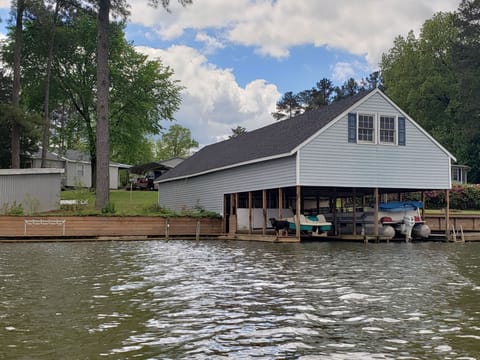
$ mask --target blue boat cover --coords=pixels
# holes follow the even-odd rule
[[[395,211],[410,210],[414,210],[423,208],[423,203],[420,201],[394,201],[392,202],[385,203],[381,203],[379,204],[379,208],[380,210],[389,211]]]

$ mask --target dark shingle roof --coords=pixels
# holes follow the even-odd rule
[[[290,153],[299,145],[368,94],[371,91],[363,91],[353,96],[316,110],[306,112],[301,115],[266,126],[240,135],[234,138],[206,146],[188,159],[157,179],[160,181],[202,173],[244,162]]]

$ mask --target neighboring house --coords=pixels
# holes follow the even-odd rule
[[[337,198],[389,193],[398,194],[404,192],[451,188],[451,163],[455,158],[379,89],[355,95],[322,108],[248,132],[237,137],[204,147],[194,155],[163,175],[158,179],[159,205],[176,210],[199,207],[228,216],[236,214],[236,209],[266,207],[269,215],[300,204],[302,210],[309,204],[329,201],[334,204]],[[265,214],[263,220],[265,228]]]
[[[65,170],[62,178],[62,186],[67,187],[77,187],[77,186],[90,188],[92,185],[92,169],[89,155],[77,150],[67,150],[64,155],[60,155],[54,152],[47,152],[46,163],[46,167],[53,168],[61,168]],[[120,181],[119,171],[122,169],[127,169],[131,166],[114,162],[110,162],[109,175],[110,189],[119,189]],[[41,168],[41,150],[32,155],[30,166],[33,168]]]
[[[471,168],[469,166],[463,165],[453,164],[451,165],[452,171],[452,182],[455,184],[467,184],[468,180],[467,175]]]

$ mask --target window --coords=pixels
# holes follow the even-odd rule
[[[379,113],[367,114],[355,113],[348,113],[348,143],[355,143],[391,145],[406,146],[407,129],[406,128],[406,118],[401,116],[380,114]]]
[[[396,134],[395,117],[393,116],[380,116],[380,124],[379,131],[380,139],[380,143],[389,144],[395,144],[396,140]]]
[[[358,118],[358,141],[365,142],[375,142],[374,133],[374,117],[375,116],[371,115],[360,114]]]
[[[84,165],[80,164],[77,164],[77,176],[82,177],[84,176]]]

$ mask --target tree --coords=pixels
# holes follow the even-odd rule
[[[108,105],[109,84],[108,79],[108,56],[109,44],[108,40],[110,7],[110,0],[98,0],[98,24],[97,47],[97,108],[96,149],[96,181],[97,190],[96,195],[96,208],[101,209],[108,203],[109,195],[109,182],[108,178],[109,168],[109,136]],[[118,13],[126,14],[126,8],[124,0],[112,0],[116,6]],[[164,8],[168,9],[170,0],[152,0],[151,4],[155,6],[161,3]],[[183,5],[190,4],[192,0],[178,0]]]
[[[471,166],[469,180],[480,181],[480,131],[478,125],[480,118],[480,68],[478,60],[480,56],[480,30],[478,26],[480,19],[480,1],[464,0],[456,13],[438,13],[424,23],[417,39],[411,31],[406,38],[399,37],[395,40],[394,47],[382,56],[381,70],[387,94],[412,117],[456,156],[459,162]]]
[[[173,78],[173,70],[163,66],[159,60],[149,60],[147,56],[136,52],[133,46],[126,41],[124,32],[125,24],[121,22],[110,23],[109,70],[109,137],[110,159],[126,163],[137,163],[147,152],[143,151],[150,143],[146,140],[149,136],[159,134],[162,129],[161,120],[173,120],[174,114],[179,108],[181,87]],[[96,43],[96,22],[88,12],[78,10],[58,25],[59,31],[57,38],[51,85],[52,95],[51,99],[52,143],[58,151],[74,148],[88,152],[93,160],[96,153],[95,135],[96,127],[95,115]],[[25,67],[26,74],[26,86],[24,91],[29,108],[42,109],[44,81],[35,74],[44,73],[45,68],[44,55],[35,43],[39,42],[34,26],[26,26],[26,45],[29,50],[30,55]]]
[[[480,0],[463,0],[460,4],[458,10],[455,15],[454,23],[458,31],[458,41],[454,43],[453,52],[453,56],[455,69],[458,80],[458,96],[455,100],[458,105],[455,109],[455,114],[458,123],[462,124],[462,132],[458,137],[462,140],[458,150],[460,158],[472,167],[469,178],[480,183],[480,131],[479,127],[480,117],[480,25]]]
[[[334,101],[342,100],[343,99],[354,95],[358,93],[361,89],[355,79],[351,78],[350,78],[344,82],[343,85],[335,87],[335,92]]]
[[[97,209],[101,209],[105,207],[109,201],[109,120],[108,116],[109,79],[108,59],[109,45],[109,32],[110,0],[98,0],[97,34],[97,58],[96,56],[97,74],[96,89],[97,89],[96,120],[96,158],[91,160],[96,162],[95,185],[96,187],[96,200],[95,204]]]
[[[453,70],[452,53],[453,45],[457,37],[457,31],[454,27],[452,13],[439,13],[424,23],[418,39],[410,32],[406,38],[400,36],[396,38],[393,48],[387,53],[382,55],[381,69],[386,92],[392,99],[429,132],[443,144],[452,150],[458,148],[455,144],[458,133],[458,128],[455,124],[454,110],[457,87],[456,75]]]
[[[11,102],[13,106],[18,107],[20,106],[21,70],[21,64],[23,41],[23,19],[25,8],[25,0],[17,0],[16,8],[14,12],[16,15],[13,63],[13,77],[12,98]],[[21,132],[22,130],[20,125],[18,116],[12,119],[11,126],[11,168],[20,168],[20,144]]]
[[[380,71],[376,71],[372,73],[367,77],[361,80],[361,89],[366,90],[372,90],[376,88],[378,88],[382,89],[383,85],[381,73]]]
[[[168,132],[162,135],[160,140],[157,141],[156,158],[159,160],[164,160],[176,157],[184,158],[189,156],[192,149],[199,146],[198,142],[191,137],[191,131],[177,124],[171,126]]]
[[[291,92],[287,92],[282,96],[281,100],[276,103],[277,111],[271,114],[276,120],[280,120],[293,117],[303,112],[303,109],[299,101],[299,96],[294,94]]]
[[[245,127],[239,125],[235,128],[233,128],[231,129],[232,133],[229,137],[229,139],[235,138],[236,137],[247,132]]]

